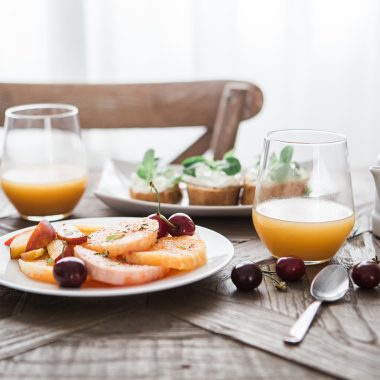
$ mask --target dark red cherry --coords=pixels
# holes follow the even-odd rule
[[[163,219],[161,218],[160,214],[155,213],[148,216],[148,218],[155,220],[157,220],[159,225],[158,234],[157,236],[158,238],[165,237],[168,235],[169,231],[169,226],[167,222]]]
[[[176,213],[169,217],[168,221],[174,225],[174,227],[173,227],[169,225],[169,232],[172,236],[176,236],[187,235],[192,236],[194,233],[196,228],[194,223],[192,219],[186,214],[182,213]]]
[[[58,261],[54,266],[53,270],[53,274],[55,279],[61,287],[79,287],[83,284],[87,277],[87,269],[83,261],[75,257],[66,257]]]
[[[303,260],[298,257],[294,256],[288,257],[283,257],[277,260],[276,267],[276,273],[282,280],[287,281],[293,281],[301,279],[306,272],[306,268]]]
[[[244,261],[237,264],[233,269],[231,273],[231,279],[235,286],[240,290],[252,290],[258,287],[262,281],[262,276],[263,278],[262,272],[259,266],[255,263],[251,261]]]
[[[369,289],[373,288],[379,285],[380,281],[380,269],[379,264],[374,262],[366,261],[356,264],[353,268],[351,274],[352,279],[355,284],[362,288]]]

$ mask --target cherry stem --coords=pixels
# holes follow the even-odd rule
[[[154,181],[150,181],[149,184],[151,188],[155,191],[157,198],[158,207],[157,214],[160,218],[162,220],[174,229],[178,228],[172,223],[163,215],[161,214],[160,201],[160,195],[156,187],[153,182]]]
[[[277,289],[285,291],[287,290],[287,286],[285,282],[284,281],[280,281],[271,275],[265,272],[263,272],[263,275],[271,279],[274,284],[274,285]]]

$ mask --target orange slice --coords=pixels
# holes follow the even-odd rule
[[[206,247],[205,243],[196,235],[192,236],[165,237],[158,240],[156,244],[151,247],[151,249],[146,251],[132,252],[125,256],[126,261],[131,264],[146,265],[159,266],[181,270],[191,270],[203,265],[207,262]]]
[[[50,283],[56,284],[53,274],[53,266],[47,263],[46,259],[40,259],[32,261],[25,261],[19,258],[19,263],[21,271],[27,276],[35,280]]]

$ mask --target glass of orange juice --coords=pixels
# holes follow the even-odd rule
[[[85,148],[81,137],[78,116],[78,110],[75,106],[63,104],[32,104],[18,106],[7,109],[5,113],[5,134],[3,152],[1,163],[1,182],[3,190],[22,218],[35,221],[45,218],[49,220],[59,220],[70,215],[85,191],[87,180],[87,170]]]
[[[259,236],[275,258],[294,255],[303,259],[306,264],[318,264],[330,260],[337,252],[348,236],[354,224],[354,209],[346,137],[335,133],[313,130],[283,130],[269,133],[264,140],[264,150],[261,158],[252,215],[255,228]]]

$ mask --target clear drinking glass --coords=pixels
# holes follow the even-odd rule
[[[3,153],[1,164],[1,182],[3,190],[22,218],[35,221],[45,218],[49,220],[58,220],[70,215],[84,192],[87,184],[87,171],[85,149],[81,136],[78,118],[78,110],[75,106],[63,104],[32,104],[18,106],[7,109],[5,113],[5,133]]]
[[[335,133],[313,130],[283,130],[269,133],[264,141],[264,149],[261,159],[253,209],[253,222],[259,236],[274,257],[281,257],[295,255],[303,259],[306,264],[318,264],[329,260],[334,256],[346,239],[354,224],[354,209],[346,137]]]

